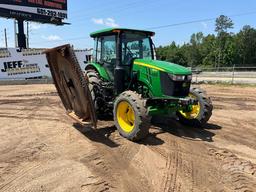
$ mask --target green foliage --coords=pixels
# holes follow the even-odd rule
[[[191,36],[190,42],[182,45],[178,45],[174,42],[167,46],[161,46],[157,48],[157,53],[158,59],[167,61],[179,64],[184,66],[197,67],[195,66],[216,67],[227,67],[235,65],[238,66],[256,66],[256,30],[250,26],[246,25],[236,35],[227,31],[233,27],[233,23],[231,19],[223,15],[222,15],[216,19],[215,30],[217,34],[210,34],[206,36],[201,32],[193,34]]]
[[[215,30],[218,34],[219,36],[222,33],[226,33],[228,29],[229,29],[233,28],[233,24],[234,25],[232,20],[226,16],[222,15],[221,15],[216,19],[216,23],[215,26],[216,26]]]

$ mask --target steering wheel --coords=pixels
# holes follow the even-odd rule
[[[126,46],[127,51],[128,49],[128,54],[126,54],[132,57],[134,56],[134,55],[130,49],[129,49],[127,45]]]

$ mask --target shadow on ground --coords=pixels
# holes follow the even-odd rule
[[[214,124],[209,124],[211,123],[206,124],[203,128],[198,128],[185,126],[180,124],[177,120],[171,118],[159,117],[154,117],[152,120],[152,124],[151,129],[155,129],[158,131],[154,131],[147,136],[146,138],[141,141],[137,142],[138,144],[149,145],[153,146],[162,145],[165,141],[157,136],[161,134],[168,133],[178,137],[190,140],[199,141],[213,142],[213,138],[216,134],[211,131],[217,130],[222,128],[221,126]],[[115,126],[99,126],[101,127],[95,130],[87,127],[84,127],[77,123],[72,125],[85,136],[92,141],[95,142],[104,144],[112,148],[118,147],[120,145],[110,138],[111,134],[117,131]],[[124,137],[120,139],[125,139]]]
[[[80,124],[76,123],[74,123],[73,126],[85,136],[92,141],[99,143],[105,144],[106,145],[112,148],[117,147],[120,145],[118,144],[109,138],[112,133],[115,132],[116,128],[113,126],[98,129],[94,129],[82,126]]]
[[[190,127],[182,125],[176,120],[171,118],[161,117],[154,117],[152,120],[152,125],[153,125],[155,129],[160,129],[161,131],[155,134],[162,134],[167,132],[178,137],[179,137],[191,140],[200,140],[209,142],[213,142],[213,138],[216,134],[211,131],[208,130],[217,130],[222,128],[221,126],[214,124],[207,123],[203,128]]]
[[[113,126],[106,127],[102,127],[96,130],[86,127],[79,125],[81,124],[75,123],[72,125],[80,132],[89,139],[94,142],[101,143],[106,145],[112,148],[117,147],[120,145],[111,139],[110,138],[111,134],[118,130]],[[165,142],[162,139],[158,138],[156,134],[152,134],[150,133],[146,138],[141,141],[137,142],[139,144],[150,145],[154,146],[155,145],[161,145]],[[126,138],[122,138],[120,139],[124,139]]]

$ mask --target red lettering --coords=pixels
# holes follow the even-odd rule
[[[41,0],[28,0],[28,3],[36,4],[43,5],[43,1]]]
[[[66,4],[66,0],[52,0],[55,2]]]
[[[63,6],[61,4],[47,1],[44,1],[44,5],[52,8],[63,9]]]

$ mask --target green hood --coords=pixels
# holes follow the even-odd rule
[[[177,75],[187,75],[192,74],[190,70],[184,67],[183,66],[168,62],[156,60],[137,59],[136,59],[135,58],[134,64],[137,65],[145,66],[151,68],[162,71],[169,73],[171,73]]]

